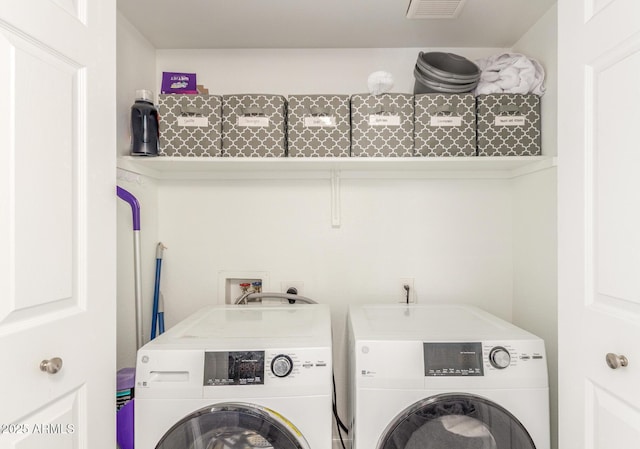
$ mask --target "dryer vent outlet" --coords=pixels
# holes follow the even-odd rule
[[[400,278],[398,282],[398,286],[397,293],[399,296],[399,300],[396,302],[407,303],[416,303],[415,284],[415,279],[407,277],[405,278]]]

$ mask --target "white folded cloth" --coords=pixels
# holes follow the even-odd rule
[[[475,90],[475,95],[495,93],[508,93],[527,94],[532,93],[540,96],[544,94],[545,90],[543,85],[545,74],[543,67],[537,61],[519,53],[502,53],[483,59],[475,61],[481,70],[481,74],[479,82]]]
[[[368,78],[368,84],[369,92],[373,95],[379,95],[385,93],[390,92],[394,84],[393,74],[383,71],[378,71],[370,74]]]

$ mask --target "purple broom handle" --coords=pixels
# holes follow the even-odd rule
[[[144,341],[142,331],[143,327],[142,308],[141,270],[140,265],[140,208],[138,200],[129,192],[121,187],[117,186],[117,196],[131,205],[133,220],[134,254],[134,277],[135,299],[136,335],[136,344],[138,349],[143,345]]]
[[[117,196],[127,202],[131,206],[133,219],[133,231],[140,231],[140,208],[139,203],[135,196],[126,190],[118,186],[117,187]]]

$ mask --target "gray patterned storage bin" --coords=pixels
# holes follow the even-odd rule
[[[476,156],[476,130],[475,97],[472,93],[460,94],[427,93],[414,96],[415,107],[415,154],[419,156]]]
[[[220,156],[222,142],[221,125],[222,101],[220,96],[208,95],[191,95],[161,94],[158,102],[160,141],[159,156],[209,157]]]
[[[401,157],[413,155],[414,109],[412,94],[387,93],[382,95],[356,94],[351,96],[351,124],[352,128],[351,147],[351,156],[388,156]]]
[[[477,143],[479,156],[532,156],[541,154],[541,132],[540,97],[533,94],[490,94],[477,96]]]
[[[288,100],[287,112],[288,132],[288,157],[333,157],[350,156],[350,101],[348,95],[289,95]]]
[[[249,94],[245,95],[223,95],[223,118],[222,127],[223,131],[222,150],[223,156],[254,157],[282,157],[286,155],[286,102],[284,97],[279,95]]]

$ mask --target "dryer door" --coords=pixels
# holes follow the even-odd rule
[[[155,449],[309,449],[308,444],[298,429],[285,418],[272,410],[254,404],[236,403],[221,403],[198,410],[176,423],[162,438]]]
[[[492,401],[474,395],[457,393],[437,395],[418,402],[408,408],[394,419],[383,434],[377,449],[536,449],[532,439],[522,424],[508,411]]]

